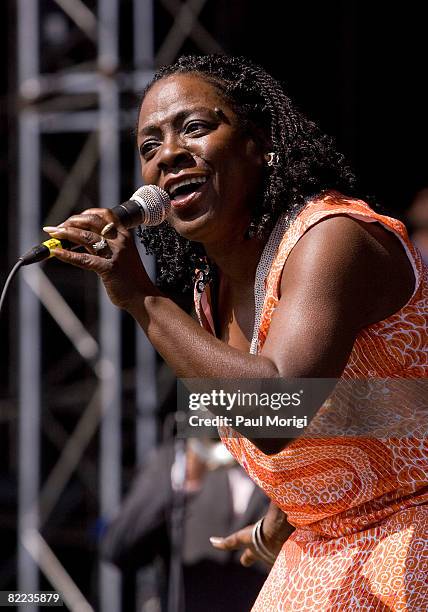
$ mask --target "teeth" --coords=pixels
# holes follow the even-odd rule
[[[201,177],[197,178],[192,178],[184,179],[180,182],[176,183],[168,189],[170,196],[173,196],[176,190],[181,187],[186,185],[193,184],[202,184],[206,182],[207,181],[207,177]]]

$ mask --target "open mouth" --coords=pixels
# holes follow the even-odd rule
[[[171,204],[176,206],[186,204],[192,200],[194,195],[200,192],[203,186],[207,181],[209,177],[203,176],[196,178],[188,178],[176,183],[168,190],[171,200]]]

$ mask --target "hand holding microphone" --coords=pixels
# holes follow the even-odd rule
[[[151,226],[158,225],[163,222],[169,213],[171,205],[168,193],[154,185],[147,185],[139,188],[129,200],[111,209],[91,209],[80,215],[73,216],[59,227],[45,227],[44,230],[51,234],[51,238],[43,243],[32,248],[18,259],[7,278],[0,297],[0,314],[2,309],[9,286],[20,267],[41,261],[54,255],[59,259],[77,266],[95,271],[100,275],[113,302],[120,307],[124,307],[117,295],[118,291],[114,291],[110,279],[116,276],[116,286],[123,285],[123,279],[118,282],[118,273],[104,267],[99,263],[107,260],[91,257],[90,253],[77,253],[73,252],[84,247],[94,254],[101,252],[108,246],[107,239],[113,240],[112,233],[117,238],[121,230],[135,227],[141,224]],[[136,253],[135,245],[132,244],[133,249],[128,249],[128,259],[135,267],[136,279],[129,276],[131,268],[127,270],[123,264],[115,265],[119,272],[125,273],[124,278],[135,280],[144,280],[144,285],[151,283]],[[122,242],[130,237],[121,234]]]
[[[145,270],[132,235],[126,230],[142,224],[151,226],[160,224],[166,217],[170,209],[170,202],[168,194],[156,186],[150,185],[139,188],[129,200],[111,209],[94,208],[72,216],[58,227],[44,227],[52,238],[41,245],[36,247],[23,256],[24,264],[54,256],[65,263],[96,272],[101,279],[112,302],[120,308],[129,309],[140,302],[144,295],[160,295],[159,290],[154,286]],[[71,249],[63,248],[73,244]]]
[[[167,192],[155,185],[147,185],[141,187],[132,195],[130,199],[117,206],[113,207],[111,211],[124,229],[131,229],[139,225],[156,226],[163,222],[169,213],[171,206]],[[110,221],[100,231],[101,239],[93,241],[92,245],[84,244],[77,244],[60,237],[62,227],[46,227],[42,229],[54,237],[44,242],[40,245],[35,246],[19,258],[23,265],[35,263],[51,257],[55,249],[77,250],[84,246],[91,246],[95,253],[103,250],[107,245],[106,237],[115,229],[115,221]],[[101,211],[101,209],[91,209],[92,212]]]

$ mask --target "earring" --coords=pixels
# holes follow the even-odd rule
[[[274,152],[270,152],[265,155],[265,159],[268,167],[275,167],[279,165],[279,155]]]

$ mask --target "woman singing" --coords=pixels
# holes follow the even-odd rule
[[[428,273],[400,221],[377,213],[356,195],[353,175],[327,136],[297,111],[277,81],[259,67],[239,57],[183,57],[175,64],[160,70],[144,92],[139,111],[138,146],[144,183],[157,185],[168,192],[173,207],[167,222],[141,234],[146,247],[158,257],[158,286],[153,285],[143,267],[132,238],[108,209],[92,209],[70,218],[59,228],[44,228],[52,235],[86,246],[87,254],[58,250],[54,254],[63,261],[98,273],[113,303],[131,314],[144,330],[153,345],[180,378],[257,378],[423,379],[428,373]],[[225,436],[224,444],[273,501],[263,522],[224,539],[214,538],[213,545],[223,548],[243,547],[242,563],[248,565],[258,557],[275,562],[254,606],[255,611],[427,610],[428,606],[428,451],[426,438],[408,432],[404,437],[330,437],[262,440]],[[167,286],[189,290],[195,282],[196,321],[167,296]],[[106,225],[107,247],[101,251],[92,250]]]

